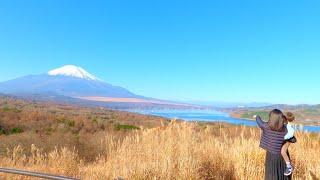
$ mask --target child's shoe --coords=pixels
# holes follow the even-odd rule
[[[293,172],[294,169],[293,166],[287,166],[284,173],[285,176],[290,176]]]

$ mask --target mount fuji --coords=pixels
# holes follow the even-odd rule
[[[58,100],[77,102],[96,102],[100,105],[104,103],[122,104],[139,105],[143,104],[144,106],[153,105],[185,106],[184,104],[149,98],[135,94],[124,88],[109,84],[91,74],[82,68],[74,65],[65,65],[65,66],[52,70],[44,74],[26,76],[0,83],[0,93],[31,98],[36,99],[55,100],[60,99]]]
[[[0,92],[10,94],[39,94],[43,93],[48,94],[54,94],[72,97],[80,97],[97,96],[112,97],[133,98],[142,97],[136,95],[125,89],[121,87],[111,85],[97,78],[93,75],[84,70],[83,68],[72,65],[67,65],[60,68],[52,70],[45,74],[35,75],[30,75],[7,81],[0,84]]]

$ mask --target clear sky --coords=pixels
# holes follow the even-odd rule
[[[185,100],[249,102],[296,103],[320,103],[320,20],[320,1],[314,0],[283,0],[253,1],[205,0],[201,1],[179,0],[147,0],[143,1],[121,0],[107,1],[55,0],[19,0],[2,0],[0,4],[0,82],[24,75],[42,73],[66,64],[77,64],[107,82],[124,87],[140,95],[166,99]]]

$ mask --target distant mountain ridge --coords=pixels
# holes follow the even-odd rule
[[[137,95],[122,87],[111,85],[91,74],[82,68],[74,65],[68,65],[49,71],[48,73],[36,75],[31,75],[25,76],[4,82],[0,83],[0,93],[22,96],[23,97],[31,97],[39,99],[62,100],[63,98],[73,102],[79,102],[74,99],[83,100],[80,102],[88,102],[93,101],[98,102],[94,104],[110,103],[117,104],[125,103],[133,105],[142,104],[145,106],[148,104],[152,105],[159,104],[162,106],[168,105],[183,106],[191,106],[189,105],[180,103],[176,103]]]
[[[137,97],[141,98],[141,96],[136,95],[132,93],[124,88],[116,86],[111,85],[101,81],[94,81],[83,79],[71,77],[63,76],[35,75],[26,76],[12,80],[6,82],[0,83],[0,92],[9,94],[46,93],[51,93],[68,96],[74,97],[81,96],[97,96],[120,97],[129,97],[127,98]]]
[[[49,71],[47,74],[34,75],[30,75],[26,76],[0,83],[0,92],[8,94],[26,94],[30,93],[34,94],[49,93],[72,97],[85,96],[99,96],[114,97],[137,98],[144,98],[135,94],[124,88],[118,86],[114,86],[103,81],[98,79],[98,78],[84,70],[83,68],[72,65],[67,65],[60,68]]]
[[[259,102],[252,102],[248,103],[234,102],[210,101],[187,101],[188,103],[202,105],[207,106],[211,106],[217,108],[248,108],[259,107],[263,107],[272,105],[271,103]]]

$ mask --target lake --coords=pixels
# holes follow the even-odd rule
[[[221,112],[209,110],[134,110],[130,111],[133,112],[148,115],[152,115],[159,116],[172,119],[177,118],[175,119],[180,119],[188,121],[195,121],[214,122],[224,122],[232,124],[250,126],[257,126],[256,122],[254,121],[243,119],[234,118],[229,116],[229,114]],[[300,130],[310,132],[320,132],[320,126],[298,126],[297,129]]]

